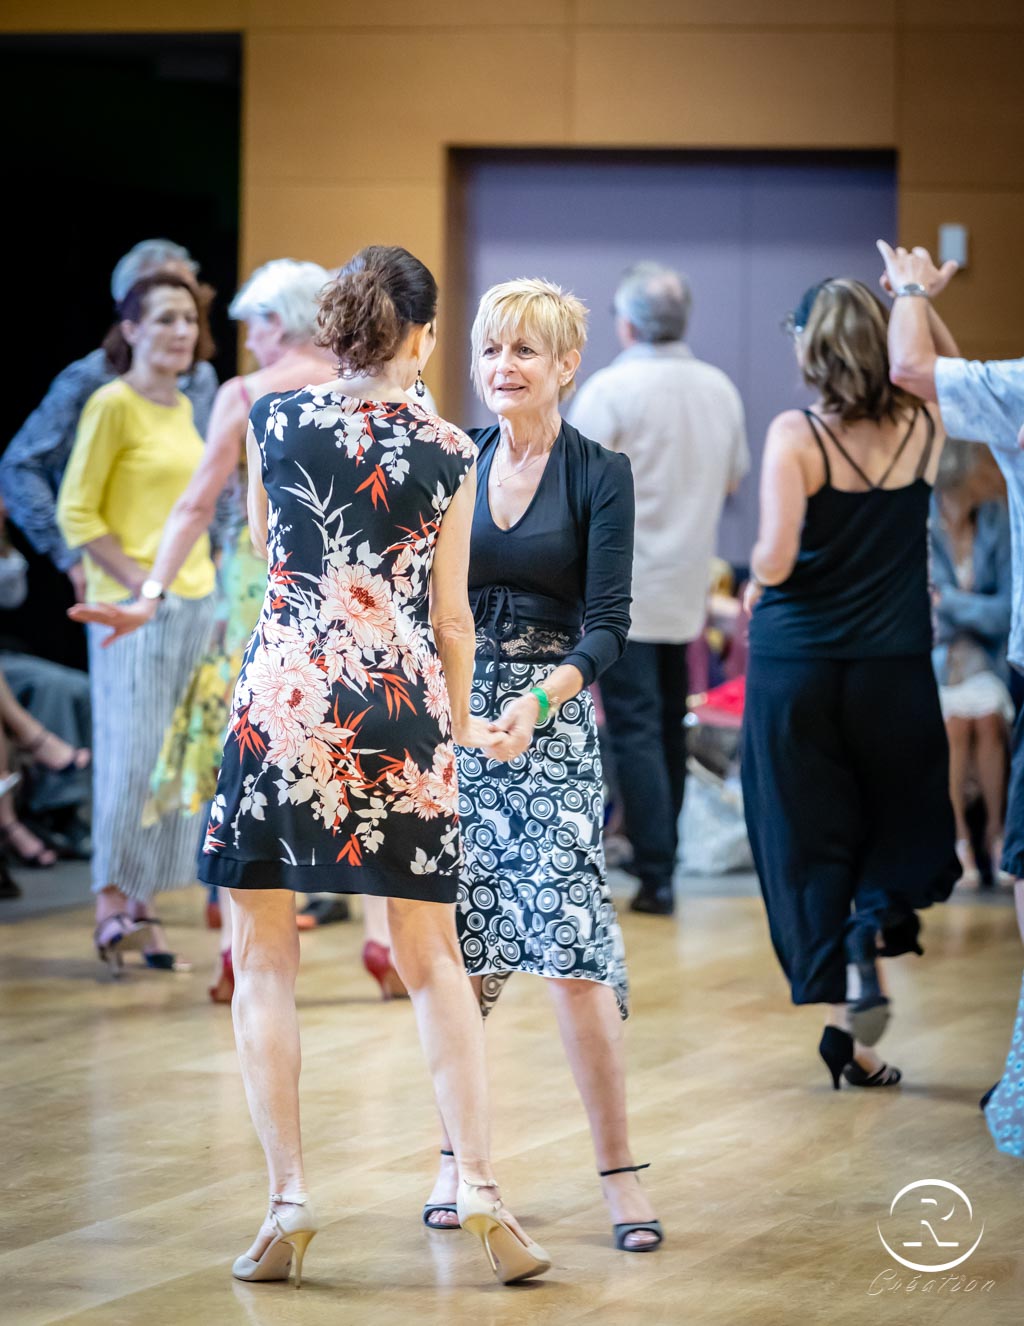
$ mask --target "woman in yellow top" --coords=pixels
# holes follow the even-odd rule
[[[148,966],[166,970],[188,969],[171,951],[149,904],[154,892],[194,883],[197,842],[194,822],[171,813],[143,830],[140,818],[165,728],[211,634],[215,574],[205,534],[195,543],[173,581],[166,588],[149,576],[166,519],[203,458],[203,442],[193,424],[191,403],[178,391],[177,380],[209,343],[203,313],[194,286],[176,274],[162,270],[139,280],[119,306],[120,319],[104,346],[122,375],[95,392],[84,409],[58,500],[57,519],[68,546],[84,548],[88,600],[119,603],[140,596],[161,600],[155,616],[145,628],[102,649],[103,628],[88,626],[94,734],[93,887],[97,903],[95,940],[100,957],[118,974],[125,948],[142,948]]]

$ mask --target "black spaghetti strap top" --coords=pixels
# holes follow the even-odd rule
[[[913,482],[887,490],[885,483],[909,443],[918,417],[916,412],[887,469],[877,482],[872,482],[823,420],[807,409],[805,415],[825,462],[826,484],[808,499],[797,562],[787,581],[766,588],[750,622],[750,650],[758,655],[791,658],[806,657],[845,659],[929,653],[932,646],[932,619],[929,589],[927,532],[931,487],[924,479],[934,442],[934,422],[929,414],[927,436]],[[865,491],[846,491],[832,487],[829,457],[822,430],[867,487]]]

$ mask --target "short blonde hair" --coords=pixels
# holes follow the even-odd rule
[[[848,278],[829,278],[818,287],[799,338],[802,374],[806,383],[820,392],[825,411],[837,413],[845,423],[865,418],[878,422],[885,418],[895,420],[900,414],[921,404],[918,399],[891,382],[887,341],[888,311],[875,294],[861,282]]]
[[[471,380],[478,397],[482,397],[479,361],[485,342],[518,336],[535,341],[555,360],[561,359],[573,350],[581,351],[586,343],[588,310],[579,298],[555,284],[539,278],[520,278],[493,286],[481,298],[471,331]],[[575,389],[575,373],[568,383],[560,388],[559,399],[564,401]]]

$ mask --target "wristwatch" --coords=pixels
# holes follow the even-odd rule
[[[917,282],[909,282],[903,284],[896,288],[895,293],[896,297],[903,296],[915,296],[929,298],[928,292],[925,286]]]
[[[140,598],[151,601],[162,600],[166,598],[164,587],[160,582],[154,579],[146,579],[141,586],[139,593]]]

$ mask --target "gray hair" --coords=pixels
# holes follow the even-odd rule
[[[641,262],[628,269],[621,279],[614,296],[614,311],[633,328],[640,341],[650,343],[677,341],[683,339],[687,328],[692,301],[692,292],[688,279],[682,274],[653,262]]]
[[[255,270],[233,299],[228,311],[231,318],[237,321],[248,321],[254,318],[277,315],[285,340],[304,341],[312,338],[317,328],[318,296],[331,279],[327,270],[315,263],[284,258],[268,262]]]
[[[111,293],[116,304],[120,304],[141,277],[166,264],[182,264],[188,267],[194,277],[199,272],[199,264],[194,261],[186,248],[166,239],[147,239],[139,242],[118,261],[111,275]]]

